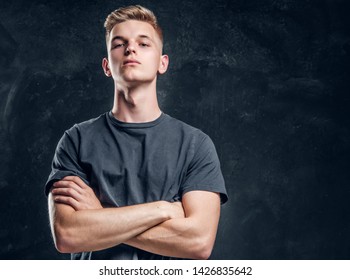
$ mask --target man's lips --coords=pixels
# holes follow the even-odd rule
[[[142,64],[138,61],[133,59],[127,59],[129,60],[125,60],[123,63],[123,65],[129,65],[138,64]]]

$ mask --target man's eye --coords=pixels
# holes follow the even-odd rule
[[[143,47],[149,47],[149,44],[145,43],[140,43],[140,46]]]
[[[119,43],[121,44],[117,44],[113,45],[112,49],[123,47],[125,44],[123,43]]]

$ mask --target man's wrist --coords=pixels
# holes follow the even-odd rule
[[[170,219],[171,219],[172,215],[171,214],[171,210],[170,205],[172,203],[165,201],[157,201],[156,204],[157,210],[158,208],[160,214],[164,220],[164,221]]]

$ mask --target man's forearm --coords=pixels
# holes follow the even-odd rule
[[[197,224],[196,219],[186,218],[180,219],[172,219],[164,222],[136,236],[125,242],[125,244],[150,252],[161,255],[181,258],[198,259],[206,259],[210,256],[215,237],[215,233],[213,234],[203,231],[203,226]]]
[[[87,251],[95,251],[111,247],[123,242],[141,233],[154,226],[171,218],[167,208],[169,203],[162,201],[118,208],[108,208],[93,210],[87,210],[75,211],[71,206],[54,202],[50,193],[49,201],[52,229],[57,249],[61,252],[69,253]]]
[[[182,258],[201,259],[206,259],[210,256],[215,240],[220,213],[220,199],[219,194],[202,191],[194,191],[184,194],[182,203],[186,213],[186,217],[168,220],[148,230],[125,242],[127,244],[149,252],[162,255]]]

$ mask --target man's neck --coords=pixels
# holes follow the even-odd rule
[[[134,123],[141,123],[148,122],[152,121],[156,119],[161,115],[161,111],[159,107],[157,99],[155,83],[146,85],[145,84],[132,87],[125,87],[121,88],[116,86],[115,91],[114,103],[112,111],[114,117],[121,121],[125,122]]]

